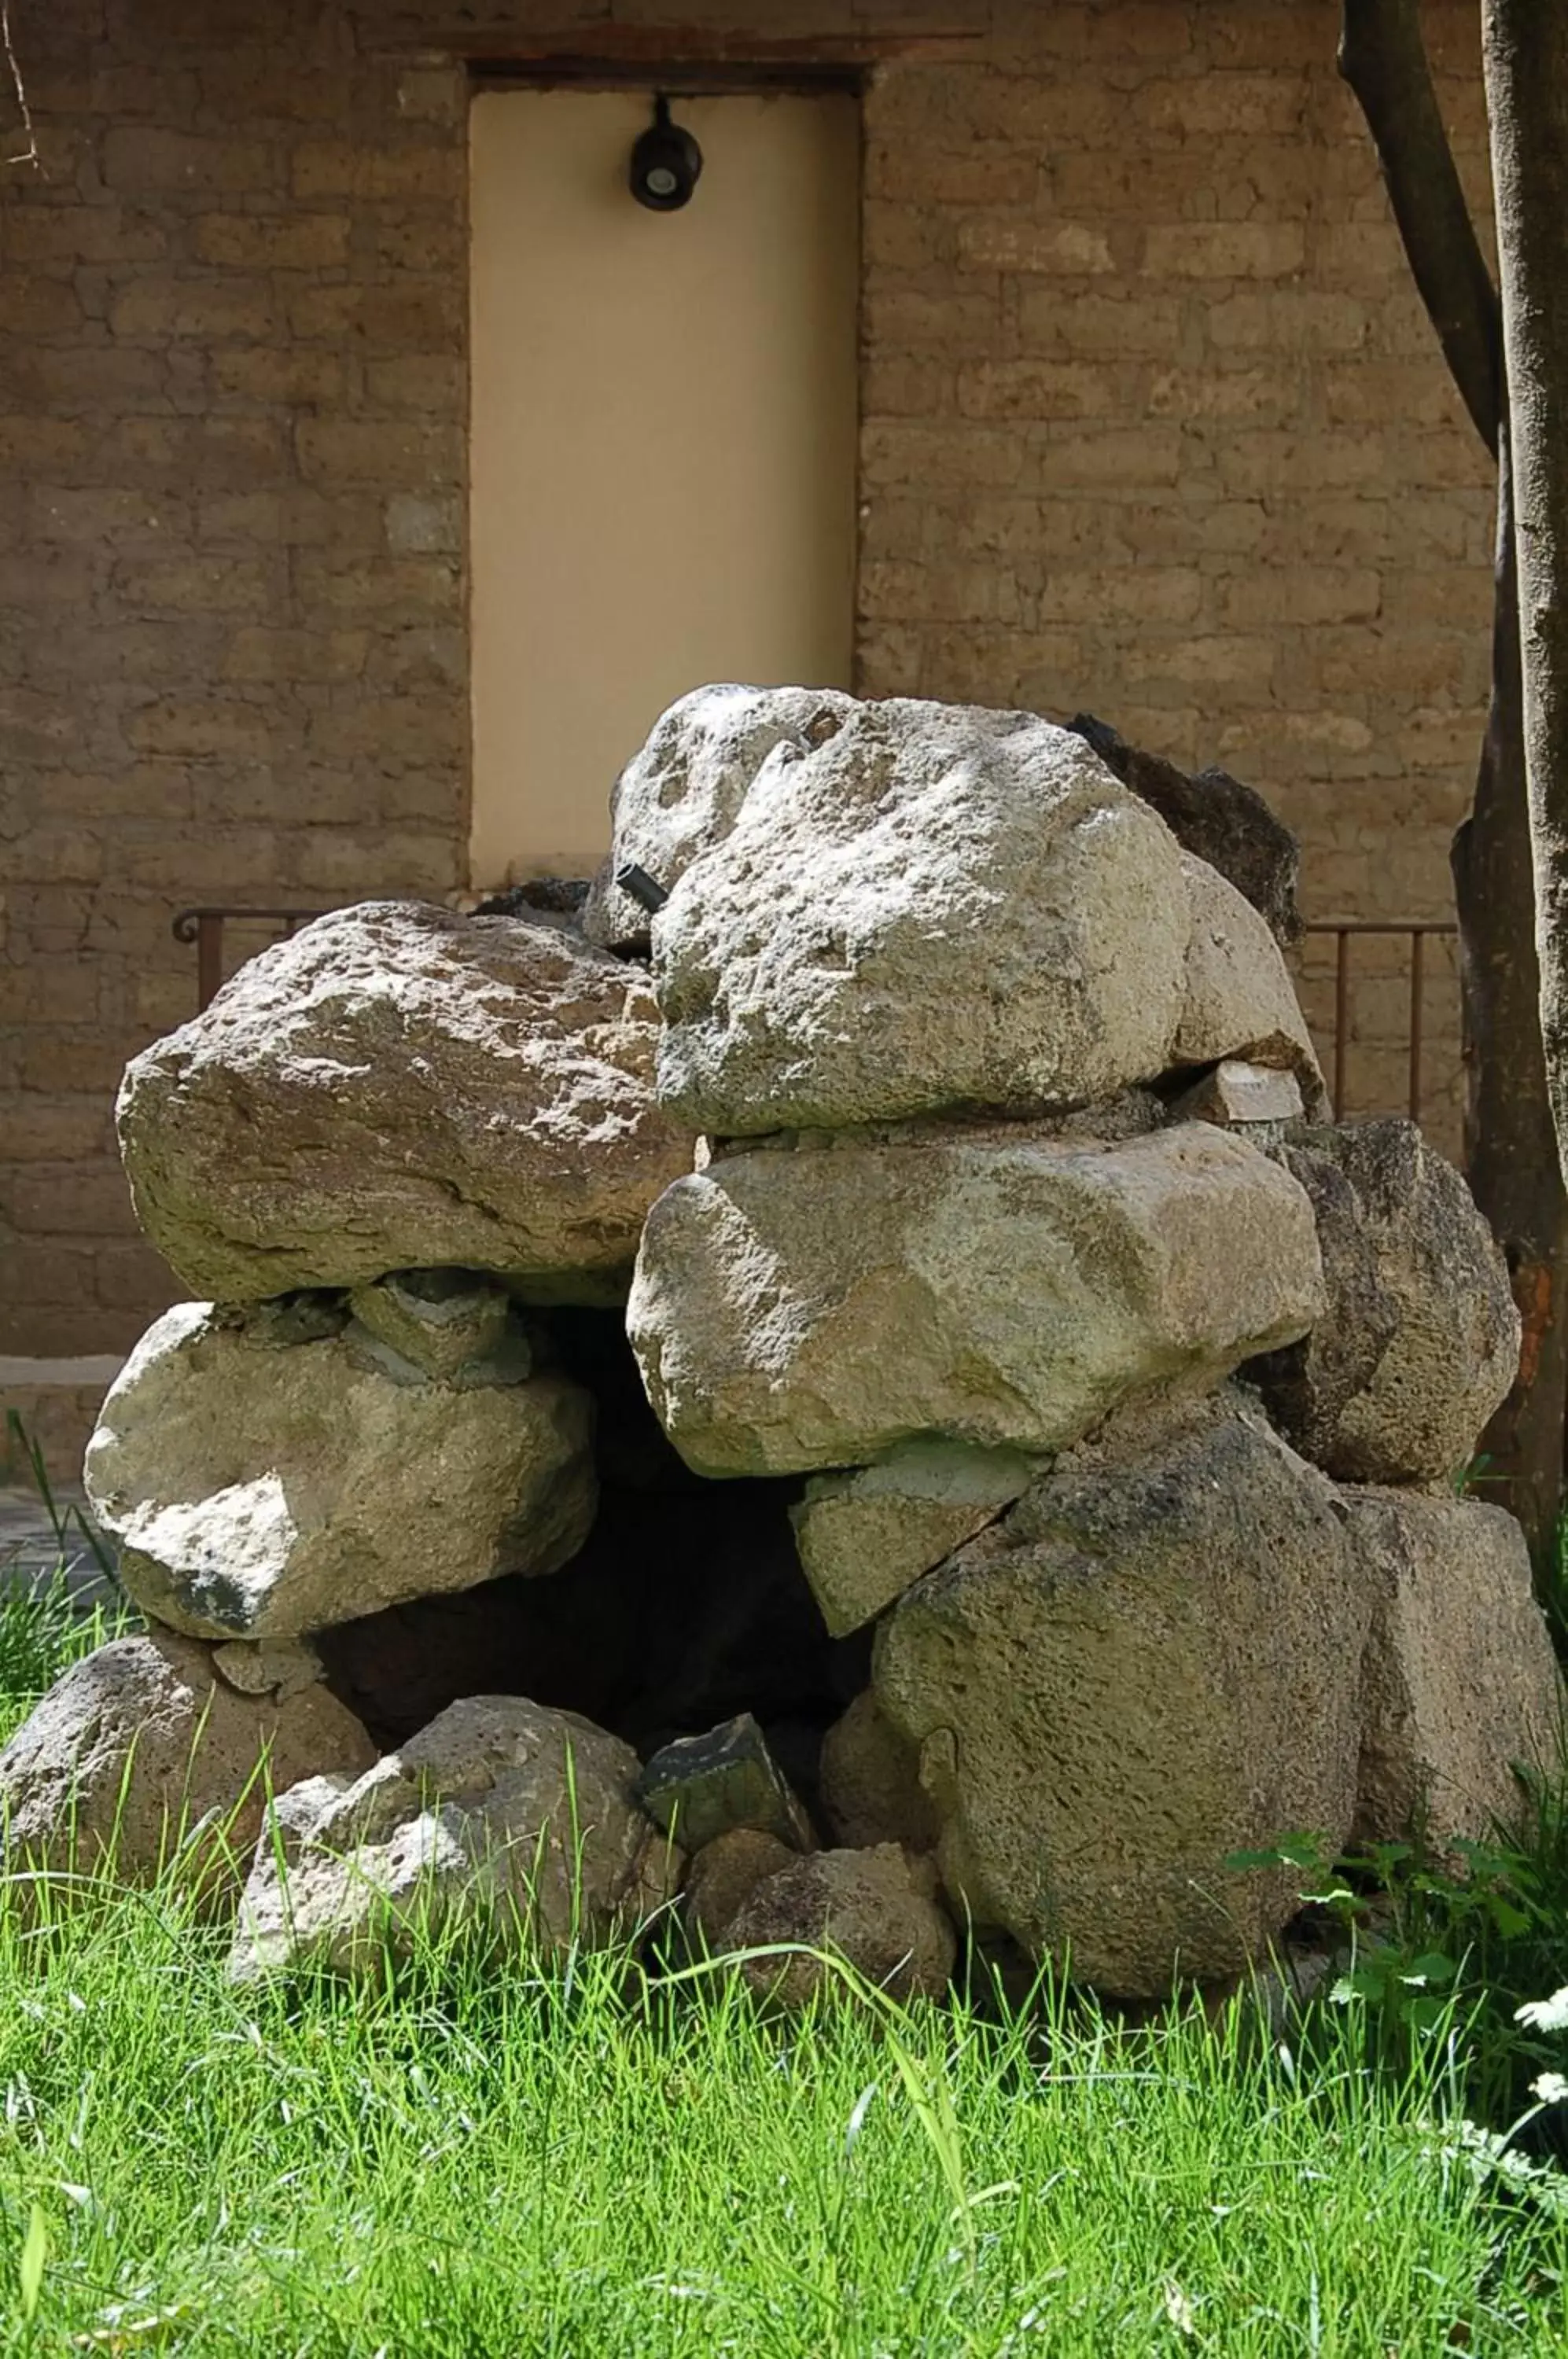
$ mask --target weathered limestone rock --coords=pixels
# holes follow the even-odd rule
[[[216,1645],[212,1650],[212,1666],[221,1679],[234,1690],[249,1696],[271,1696],[280,1701],[303,1691],[324,1678],[324,1666],[315,1646],[307,1638],[254,1641],[236,1640]]]
[[[690,1866],[683,1897],[682,1919],[688,1932],[708,1948],[713,1948],[755,1888],[766,1878],[792,1864],[800,1854],[795,1847],[761,1830],[746,1827],[731,1829],[702,1847]]]
[[[0,1841],[8,1875],[33,1865],[91,1874],[103,1869],[123,1883],[148,1883],[181,1847],[186,1865],[212,1891],[238,1886],[269,1794],[321,1770],[358,1774],[376,1762],[376,1749],[359,1722],[319,1684],[286,1696],[245,1696],[214,1673],[213,1649],[162,1631],[114,1640],[71,1668],[47,1694],[0,1754]]]
[[[1028,1487],[1038,1463],[1017,1451],[985,1451],[959,1442],[922,1440],[901,1446],[878,1466],[815,1477],[791,1516],[803,1569],[832,1635],[843,1636],[872,1620],[915,1580],[993,1520]]]
[[[1177,1121],[1206,1121],[1226,1127],[1267,1126],[1271,1131],[1303,1115],[1304,1108],[1301,1086],[1293,1073],[1231,1059],[1223,1060],[1174,1102],[1171,1117]]]
[[[531,1373],[531,1353],[506,1286],[471,1271],[434,1269],[399,1271],[353,1289],[348,1305],[359,1326],[378,1343],[430,1378],[457,1385],[520,1381]]]
[[[949,1983],[957,1951],[952,1924],[935,1898],[936,1878],[930,1865],[888,1843],[873,1849],[822,1852],[800,1860],[757,1884],[719,1936],[724,1950],[742,1951],[784,1942],[836,1954],[870,1982],[898,1999],[940,1996]],[[842,1997],[851,1995],[841,1976],[817,1955],[745,1957],[738,1970],[755,1995],[789,2012],[802,2009],[821,1992]]]
[[[652,1918],[676,1887],[682,1861],[632,1799],[637,1763],[630,1748],[572,1712],[548,1710],[521,1698],[485,1696],[461,1701],[349,1788],[314,1791],[310,1809],[295,1810],[281,1846],[264,1830],[245,1893],[229,1970],[237,1981],[310,1962],[350,1973],[372,1970],[386,1947],[401,1953],[420,1937],[459,1927],[503,1954],[611,1940]]]
[[[1236,1972],[1300,1906],[1290,1875],[1226,1873],[1225,1856],[1308,1829],[1343,1843],[1355,1811],[1360,1668],[1371,1603],[1336,1492],[1234,1393],[1187,1408],[1162,1427],[1129,1419],[1062,1460],[1006,1517],[906,1593],[878,1631],[873,1683],[880,1704],[902,1736],[920,1748],[920,1777],[943,1822],[939,1855],[949,1894],[982,1925],[1000,1925],[1037,1955],[1049,1951],[1083,1979],[1121,1995],[1158,1995],[1175,1973],[1204,1978]]]
[[[1322,1310],[1321,1273],[1307,1198],[1277,1165],[1229,1133],[1187,1125],[1108,1147],[1020,1137],[1010,1147],[945,1141],[810,1155],[762,1151],[725,1158],[669,1190],[648,1222],[626,1321],[650,1397],[671,1440],[697,1472],[724,1476],[864,1465],[922,1434],[1044,1454],[1068,1445],[1130,1395],[1206,1390],[1269,1339],[1300,1336]]]
[[[237,1301],[443,1265],[502,1273],[529,1299],[617,1301],[648,1204],[691,1161],[691,1144],[651,1099],[657,1012],[644,979],[560,929],[510,918],[473,919],[422,904],[379,902],[329,914],[246,964],[202,1015],[132,1060],[119,1099],[121,1145],[141,1225],[193,1293]]]
[[[832,1834],[844,1847],[866,1848],[891,1842],[917,1854],[934,1850],[941,1830],[934,1806],[920,1783],[918,1750],[898,1734],[879,1706],[873,1690],[858,1695],[823,1737],[819,1774],[822,1808]]]
[[[95,1516],[119,1548],[125,1586],[153,1618],[197,1636],[253,1639],[291,1637],[406,1600],[464,1589],[506,1571],[550,1572],[567,1561],[586,1537],[595,1508],[589,1396],[561,1375],[474,1391],[394,1378],[362,1361],[344,1336],[280,1349],[251,1340],[245,1325],[203,1303],[172,1309],[142,1339],[107,1397],[83,1469]]]
[[[1488,1419],[1508,1392],[1518,1364],[1520,1328],[1503,1256],[1459,1173],[1427,1147],[1414,1124],[1393,1119],[1300,1130],[1279,1149],[1279,1158],[1312,1198],[1323,1253],[1329,1307],[1309,1337],[1262,1360],[1253,1371],[1276,1422],[1302,1452],[1343,1481],[1417,1484],[1446,1478],[1467,1460]]]
[[[1229,880],[1264,918],[1278,940],[1288,947],[1300,937],[1301,922],[1297,903],[1299,842],[1255,790],[1217,766],[1190,776],[1168,760],[1130,745],[1109,725],[1081,712],[1068,725],[1086,741],[1122,783],[1158,811],[1181,845]]]
[[[808,1815],[775,1762],[760,1727],[750,1713],[743,1713],[702,1734],[680,1737],[662,1746],[648,1761],[637,1779],[637,1798],[652,1820],[689,1851],[700,1850],[731,1831],[745,1829],[768,1833],[798,1851],[812,1850],[816,1841]]]
[[[612,800],[612,850],[590,889],[582,922],[588,940],[617,951],[647,955],[650,936],[649,912],[614,881],[623,866],[636,864],[669,892],[695,857],[724,840],[765,759],[780,745],[802,751],[853,711],[855,701],[841,690],[793,687],[762,688],[724,683],[696,689],[670,707],[616,780]]]
[[[657,1052],[659,1098],[684,1123],[717,1135],[833,1127],[973,1104],[1017,1114],[1097,1100],[1163,1070],[1180,1016],[1190,919],[1175,839],[1073,735],[1041,721],[896,700],[855,706],[818,745],[779,745],[754,779],[728,835],[688,866],[653,929],[654,972],[665,1026]]]
[[[1326,1096],[1314,1049],[1278,942],[1262,918],[1235,887],[1205,863],[1183,853],[1182,872],[1192,914],[1184,995],[1171,1058],[1174,1066],[1210,1065],[1229,1058],[1295,1073],[1313,1116],[1326,1111]]]
[[[1364,1672],[1360,1786],[1356,1832],[1358,1840],[1397,1839],[1419,1832],[1439,1850],[1459,1836],[1486,1840],[1496,1822],[1519,1819],[1523,1798],[1511,1767],[1556,1767],[1562,1730],[1560,1678],[1549,1634],[1532,1594],[1529,1553],[1520,1526],[1500,1508],[1462,1499],[1382,1489],[1349,1489],[1344,1495],[1351,1512],[1351,1534],[1375,1603]]]

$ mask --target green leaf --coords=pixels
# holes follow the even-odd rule
[[[22,2314],[25,2321],[32,2321],[37,2312],[49,2251],[49,2236],[47,2222],[41,2207],[36,2202],[32,2205],[28,2227],[21,2249],[18,2265],[18,2280]]]
[[[1410,1998],[1401,2009],[1404,2021],[1412,2029],[1421,2032],[1432,2030],[1445,2020],[1448,2010],[1444,2002],[1434,1995],[1428,1995]]]
[[[1328,1869],[1329,1860],[1325,1846],[1314,1835],[1292,1834],[1280,1838],[1275,1844],[1264,1848],[1238,1850],[1226,1855],[1225,1864],[1227,1868],[1236,1871],[1289,1867],[1323,1873]]]
[[[1531,1920],[1526,1913],[1499,1895],[1490,1897],[1488,1908],[1495,1930],[1504,1938],[1517,1938],[1530,1930]]]
[[[1343,2004],[1354,1997],[1377,2003],[1382,2001],[1387,1993],[1387,1984],[1383,1973],[1369,1966],[1364,1965],[1341,1977],[1336,1983],[1331,1995],[1337,2003]]]
[[[1426,1984],[1441,1986],[1452,1982],[1455,1977],[1458,1970],[1456,1962],[1443,1953],[1430,1952],[1417,1957],[1401,1972],[1399,1979],[1406,1984]]]

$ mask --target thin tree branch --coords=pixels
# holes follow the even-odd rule
[[[4,160],[6,166],[30,166],[38,169],[41,163],[26,87],[13,43],[9,0],[0,0],[0,46],[13,86],[26,145],[20,151],[6,156]]]
[[[1338,66],[1367,120],[1410,268],[1465,405],[1490,452],[1497,455],[1503,378],[1500,301],[1477,238],[1436,97],[1421,29],[1420,0],[1344,0]]]
[[[1560,1150],[1568,1170],[1568,252],[1563,238],[1568,210],[1568,21],[1558,0],[1482,0],[1483,50],[1502,279],[1518,560],[1524,732],[1545,1056]]]

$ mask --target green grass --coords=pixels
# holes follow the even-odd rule
[[[448,1949],[367,1992],[321,1979],[244,1993],[223,1979],[223,1937],[171,1886],[147,1896],[103,1891],[41,1930],[0,1898],[0,2350],[427,2359],[856,2359],[1191,2353],[1377,2359],[1450,2352],[1568,2354],[1568,2225],[1552,2180],[1513,2188],[1464,2130],[1465,2035],[1447,2022],[1391,2071],[1364,2007],[1322,2013],[1310,2038],[1268,2038],[1247,2008],[1174,2007],[1154,2025],[1121,2026],[1056,1989],[1011,2012],[990,1993],[942,2009],[842,2005],[790,2027],[767,2022],[722,1974],[603,1957],[498,1973]],[[8,1723],[63,1658],[92,1639],[55,1602],[0,1607],[0,1676]]]
[[[0,2258],[17,2349],[147,2347],[214,2354],[1084,2354],[1208,2351],[1236,2354],[1568,2349],[1563,2222],[1471,2171],[1433,2122],[1447,2110],[1441,2072],[1392,2087],[1357,2066],[1353,2034],[1307,2078],[1231,2015],[1214,2027],[1191,2010],[1131,2035],[1060,2004],[1044,2025],[931,2008],[887,2022],[862,2008],[771,2028],[718,1977],[662,1987],[601,1960],[539,1980],[438,1962],[370,1997],[322,1984],[247,1996],[225,1988],[212,1946],[169,1900],[115,1903],[37,1945],[0,1935]],[[23,2323],[22,2255],[43,2256],[33,2327]]]
[[[123,1629],[134,1626],[129,1616],[97,1606],[86,1613],[74,1608],[64,1579],[57,1578],[30,1599],[0,1598],[0,1743],[4,1741],[68,1665],[81,1658]]]

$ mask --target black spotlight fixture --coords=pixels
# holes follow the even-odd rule
[[[671,123],[669,100],[661,94],[655,99],[655,123],[636,140],[630,158],[629,185],[635,199],[645,207],[659,212],[673,212],[685,206],[691,199],[702,167],[702,150],[693,136]]]

